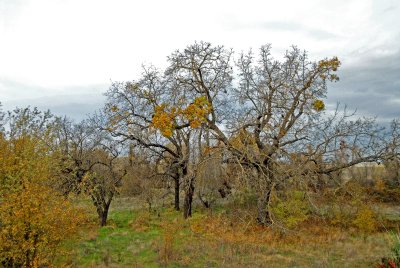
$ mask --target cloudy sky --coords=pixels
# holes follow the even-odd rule
[[[265,43],[272,43],[274,53],[278,57],[293,44],[310,52],[310,57],[316,60],[337,55],[343,63],[340,72],[341,81],[329,87],[328,104],[332,107],[339,101],[352,109],[357,109],[357,114],[369,116],[377,115],[379,120],[384,122],[400,115],[400,0],[299,0],[259,1],[205,0],[199,1],[179,0],[149,0],[143,1],[103,0],[0,0],[0,100],[4,110],[30,105],[79,119],[99,108],[104,100],[102,95],[113,81],[130,80],[137,78],[142,63],[151,63],[160,67],[165,66],[166,56],[172,52],[196,41],[202,40],[232,48],[237,52],[251,48],[255,50]]]

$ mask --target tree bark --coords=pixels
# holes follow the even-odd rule
[[[106,225],[107,223],[108,213],[108,209],[106,210],[104,210],[100,216],[100,226],[102,227]]]
[[[270,210],[269,206],[271,198],[271,193],[272,189],[268,189],[268,190],[260,195],[258,199],[257,206],[258,215],[257,216],[257,222],[262,226],[268,226],[272,224]]]
[[[174,177],[174,182],[175,186],[174,193],[175,197],[174,206],[175,210],[178,211],[180,210],[180,177],[178,173],[178,176]]]
[[[98,205],[97,210],[98,216],[99,218],[99,222],[101,227],[106,226],[108,217],[109,208],[111,203],[112,197],[107,201],[104,201],[100,203],[96,204]]]
[[[192,206],[194,190],[194,178],[189,178],[189,179],[187,188],[185,192],[184,207],[184,212],[183,210],[184,215],[183,215],[185,219],[192,216]]]
[[[204,199],[203,198],[201,193],[199,190],[198,195],[200,200],[204,206],[205,208],[209,209],[211,206],[209,201]]]

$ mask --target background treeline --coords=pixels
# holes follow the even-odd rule
[[[380,215],[374,207],[379,202],[398,202],[400,198],[399,121],[394,120],[388,128],[382,128],[371,118],[359,118],[338,105],[334,111],[326,111],[324,100],[329,82],[335,82],[339,79],[336,73],[341,63],[337,58],[323,59],[317,62],[309,60],[307,53],[295,47],[290,48],[281,60],[273,59],[270,45],[263,46],[256,56],[251,52],[236,55],[226,47],[199,42],[170,54],[166,70],[160,70],[153,66],[144,66],[142,75],[133,81],[114,82],[106,93],[107,99],[104,108],[80,123],[30,108],[1,112],[0,159],[0,264],[11,267],[35,267],[52,261],[62,241],[72,236],[89,220],[77,200],[88,196],[97,214],[99,225],[106,226],[110,205],[117,194],[137,197],[137,201],[151,211],[161,206],[173,206],[175,210],[181,210],[184,218],[191,217],[196,205],[211,210],[216,206],[235,206],[235,213],[260,226],[273,226],[287,231],[313,218],[325,219],[329,224],[355,228],[365,233],[376,231]]]

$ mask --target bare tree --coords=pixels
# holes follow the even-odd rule
[[[94,164],[91,170],[83,180],[83,188],[90,197],[94,205],[95,205],[99,220],[101,226],[105,226],[107,222],[108,214],[111,203],[114,197],[119,193],[118,189],[122,184],[122,180],[127,173],[128,159],[121,156],[122,149],[120,145],[111,140],[107,141],[102,143],[100,148],[93,152],[93,156],[90,160]]]
[[[177,116],[178,110],[183,110],[182,94],[180,97],[174,89],[173,81],[169,81],[163,77],[154,67],[146,68],[144,66],[142,78],[136,82],[118,83],[114,83],[106,94],[107,100],[104,112],[108,119],[105,129],[109,131],[114,137],[119,137],[121,141],[129,140],[131,143],[151,151],[154,163],[161,160],[168,164],[168,168],[164,170],[162,175],[168,176],[174,180],[175,198],[174,205],[176,210],[180,210],[180,191],[181,183],[188,173],[188,164],[190,152],[190,139],[192,131],[189,122],[183,120]]]
[[[55,182],[60,190],[66,195],[73,192],[77,194],[84,193],[90,196],[98,214],[100,226],[104,226],[106,224],[110,205],[119,188],[126,173],[126,168],[129,164],[127,159],[122,157],[124,146],[111,137],[108,132],[99,130],[97,118],[86,120],[76,124],[66,118],[58,118],[57,136],[58,146],[62,155],[60,164],[58,177]]]
[[[252,186],[258,195],[257,220],[261,225],[270,225],[273,220],[270,211],[271,191],[275,188],[284,187],[286,183],[299,176],[305,181],[311,178],[334,173],[362,162],[372,162],[392,157],[393,152],[389,152],[383,129],[378,126],[373,119],[357,118],[345,109],[326,113],[324,100],[327,92],[327,83],[338,81],[336,72],[341,63],[336,57],[311,62],[306,52],[293,47],[286,52],[282,61],[275,60],[271,55],[271,45],[261,47],[258,58],[251,52],[240,54],[235,65],[232,61],[233,52],[221,46],[214,46],[205,42],[198,42],[181,51],[177,50],[168,57],[168,66],[163,76],[154,68],[145,68],[141,79],[136,82],[114,83],[107,93],[108,101],[104,111],[108,117],[107,129],[115,136],[125,140],[130,140],[154,153],[158,158],[168,160],[169,166],[166,173],[175,180],[175,208],[179,209],[179,184],[185,183],[184,217],[190,216],[196,177],[199,173],[196,164],[203,158],[195,154],[194,139],[199,139],[199,150],[203,141],[207,147],[219,144],[227,150],[222,161],[238,165],[252,175]],[[233,84],[233,70],[236,65],[238,81]]]
[[[271,47],[267,45],[261,48],[259,58],[256,60],[252,52],[241,54],[237,62],[239,80],[237,88],[231,86],[231,76],[230,51],[220,47],[213,47],[207,43],[197,43],[186,48],[183,52],[177,51],[169,58],[170,66],[166,72],[197,96],[204,96],[211,107],[211,112],[207,119],[207,126],[217,140],[223,143],[231,153],[231,159],[250,171],[254,170],[257,174],[256,187],[258,195],[258,222],[263,225],[272,224],[272,218],[269,210],[272,189],[283,184],[296,176],[309,176],[313,174],[329,174],[362,162],[376,161],[386,156],[386,147],[382,131],[372,119],[353,119],[352,114],[337,111],[332,115],[324,112],[325,106],[323,100],[326,96],[328,81],[337,81],[336,71],[341,64],[337,58],[326,59],[316,62],[309,60],[307,53],[293,47],[285,53],[283,61],[274,60],[271,55]],[[237,146],[230,137],[244,133],[242,142],[246,146]],[[289,162],[296,162],[298,168],[288,168]],[[340,157],[341,154],[350,154],[347,158]],[[234,104],[229,106],[226,100]]]

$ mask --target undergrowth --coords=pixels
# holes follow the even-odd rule
[[[183,220],[180,212],[162,208],[150,212],[146,209],[115,209],[111,211],[109,225],[99,228],[93,225],[87,229],[80,240],[71,241],[65,245],[74,253],[58,262],[60,266],[83,267],[246,267],[369,267],[376,266],[382,256],[391,256],[392,237],[388,232],[375,229],[366,233],[353,227],[349,228],[332,224],[329,219],[310,215],[300,221],[292,228],[260,227],[253,220],[251,213],[247,208],[226,205],[222,207],[217,207],[212,210],[198,208],[191,219]],[[363,221],[362,217],[358,220]]]

